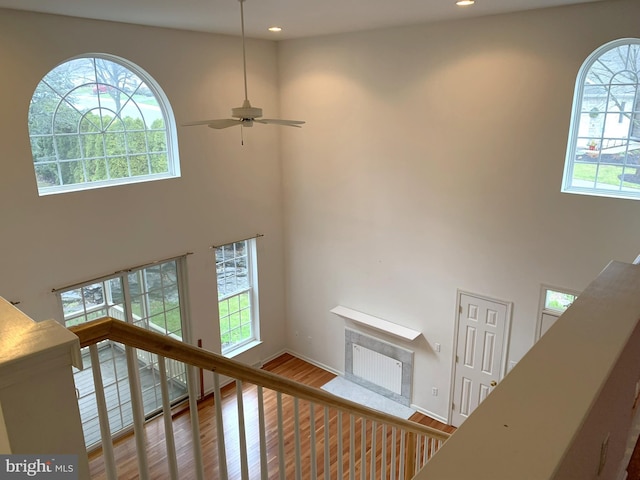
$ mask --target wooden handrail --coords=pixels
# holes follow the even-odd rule
[[[407,420],[389,415],[348,400],[342,399],[320,389],[308,386],[266,371],[254,368],[201,348],[195,347],[181,341],[108,317],[68,328],[79,337],[82,348],[107,339],[182,362],[206,370],[306,400],[348,412],[357,414],[368,419],[386,423],[416,434],[424,435],[444,441],[450,437],[448,433]]]

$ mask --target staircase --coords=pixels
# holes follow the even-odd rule
[[[202,458],[213,459],[216,479],[354,478],[376,478],[404,480],[412,478],[449,437],[447,433],[406,420],[396,418],[263,370],[257,369],[168,337],[108,317],[70,328],[73,339],[67,337],[66,346],[70,352],[67,373],[71,377],[70,359],[79,359],[78,347],[88,347],[94,365],[98,365],[98,343],[107,340],[124,345],[128,366],[138,473],[140,480],[158,478],[157,474],[152,475],[150,465],[158,462],[149,456],[149,447],[145,434],[145,421],[138,369],[134,367],[140,352],[156,355],[160,371],[166,458],[165,474],[162,478],[174,479],[194,478],[199,480],[212,477],[209,471],[206,478]],[[184,456],[185,444],[176,445],[165,371],[167,362],[183,362],[187,367],[189,406],[198,406],[197,370],[213,372],[215,419],[215,451],[202,451],[198,408],[189,408],[191,438],[188,456],[193,459],[193,470],[185,477],[178,467],[178,455]],[[119,479],[100,369],[96,368],[93,373],[100,424],[105,479]],[[65,435],[74,434],[76,447],[63,453],[80,453],[80,471],[86,468],[89,479],[86,452],[78,450],[77,438],[83,438],[76,407],[70,414],[76,421],[68,423]],[[237,415],[223,415],[221,385],[235,381]],[[257,390],[257,401],[246,405],[242,386],[252,384]],[[276,407],[275,415],[265,415],[265,398]],[[293,430],[293,444],[284,444],[285,432]],[[10,453],[34,453],[22,447],[9,449]],[[257,436],[248,436],[246,432],[258,432]],[[328,441],[334,435],[338,443]],[[0,435],[0,454],[3,445]]]
[[[286,464],[293,457],[295,478],[317,478],[320,470],[327,479],[333,469],[337,478],[382,478],[411,479],[448,437],[446,433],[408,421],[389,416],[277,375],[247,366],[224,357],[107,317],[70,329],[79,337],[81,346],[89,348],[93,355],[97,355],[97,342],[109,340],[124,344],[130,358],[137,358],[131,350],[136,349],[158,355],[162,379],[165,359],[177,360],[188,365],[189,403],[196,406],[195,369],[214,372],[214,398],[222,398],[220,387],[223,380],[233,379],[236,385],[237,419],[237,447],[231,448],[225,436],[225,424],[230,420],[223,415],[222,402],[216,402],[217,478],[285,478]],[[140,479],[150,478],[144,438],[144,416],[139,398],[134,401],[134,429],[136,436]],[[205,479],[201,456],[214,453],[201,451],[198,411],[190,408],[193,455],[196,464],[195,478]],[[168,413],[165,417],[165,431],[169,478],[179,479],[171,418]],[[110,433],[105,420],[102,442],[108,479],[117,478]],[[257,413],[246,411],[242,392],[245,382],[257,386]],[[275,425],[265,423],[264,399],[266,395],[276,395],[277,421]],[[325,436],[333,430],[338,439],[338,452],[330,452],[328,438],[319,438],[316,419],[323,419]],[[295,438],[292,455],[286,451],[283,439],[286,428],[293,428]],[[249,472],[249,458],[257,449],[259,457],[260,472]],[[252,442],[246,435],[250,421],[256,423],[251,429],[259,432],[257,442]],[[267,458],[268,443],[277,440],[277,458]],[[134,368],[130,370],[131,391],[139,392]],[[283,406],[285,402],[293,403],[293,416],[285,416]],[[101,384],[98,372],[94,372],[97,393]],[[346,464],[341,461],[331,466],[331,460],[348,457]],[[168,400],[163,411],[171,412]],[[329,423],[332,418],[338,419],[333,426]],[[308,414],[300,414],[303,408]]]
[[[160,462],[145,438],[145,422],[136,367],[130,369],[136,449],[130,453],[138,458],[137,473],[122,478],[205,479],[202,458],[214,459],[215,471],[206,471],[206,478],[225,479],[343,478],[356,479],[463,479],[510,480],[517,478],[560,480],[596,477],[600,480],[621,480],[626,478],[628,454],[637,442],[640,396],[640,266],[612,261],[475,411],[449,440],[446,433],[385,415],[274,374],[259,370],[108,317],[67,330],[55,321],[35,322],[0,298],[0,454],[75,455],[79,479],[90,479],[89,468],[71,366],[81,364],[80,346],[88,346],[94,356],[99,342],[107,339],[124,345],[130,366],[135,364],[139,350],[157,356],[162,371],[168,360],[186,363],[190,406],[197,405],[196,369],[210,371],[214,377],[215,418],[208,427],[218,430],[214,449],[201,449],[200,440],[208,431],[199,432],[198,408],[189,408],[191,441],[176,445],[168,399],[164,393],[164,460],[166,465],[161,476],[149,471]],[[104,404],[100,409],[105,478],[119,479]],[[221,383],[236,381],[235,415],[227,415],[221,408]],[[275,397],[275,421],[266,423],[265,400]],[[179,471],[176,459],[186,454],[194,467],[193,472]],[[246,403],[243,385],[255,385],[257,401]],[[93,371],[97,392],[103,391],[99,370]],[[337,446],[328,448],[327,435],[337,438]],[[285,433],[293,430],[292,441],[284,443]]]

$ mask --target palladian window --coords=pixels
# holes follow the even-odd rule
[[[582,66],[577,78],[562,191],[573,193],[640,199],[640,39],[622,39],[604,45],[591,54]]]
[[[103,55],[74,58],[59,65],[49,72],[36,87],[29,109],[28,124],[38,193],[41,195],[176,177],[180,176],[175,121],[168,100],[158,85],[142,69],[118,57]]]

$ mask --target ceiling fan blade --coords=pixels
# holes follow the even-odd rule
[[[301,125],[305,123],[305,121],[292,120],[280,119],[256,119],[253,121],[265,124],[273,124],[278,125],[289,126],[299,128],[301,128]]]
[[[196,122],[183,123],[182,126],[193,126],[206,125],[212,128],[217,129],[221,129],[241,124],[241,121],[236,119],[211,119],[213,120],[194,121]]]
[[[184,123],[180,125],[182,126],[190,126],[207,125],[212,122],[217,121],[215,120],[205,120],[201,121],[199,121]]]
[[[210,128],[217,129],[222,129],[242,124],[242,121],[237,119],[220,119],[218,120],[213,120],[207,123]]]

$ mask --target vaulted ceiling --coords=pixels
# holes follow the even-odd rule
[[[245,0],[246,36],[276,40],[314,36],[411,24],[471,17],[606,0],[477,0],[475,6],[457,7],[454,0]],[[0,0],[0,8],[7,8],[129,23],[237,35],[239,28],[239,0]],[[275,34],[266,30],[273,25],[281,26],[284,30]]]

